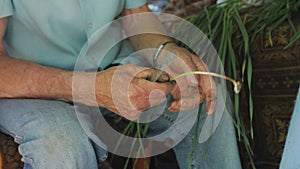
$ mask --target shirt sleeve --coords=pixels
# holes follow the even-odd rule
[[[145,4],[146,4],[147,0],[125,0],[125,8],[127,9],[131,9],[139,7]]]
[[[12,0],[0,0],[0,18],[1,18],[12,15],[13,13],[13,9]]]

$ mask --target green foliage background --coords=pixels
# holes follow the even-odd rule
[[[256,168],[252,159],[253,154],[246,130],[250,131],[250,136],[253,140],[253,130],[252,126],[253,114],[253,102],[251,93],[252,73],[252,63],[250,50],[251,44],[256,42],[257,38],[260,37],[267,27],[269,28],[267,33],[271,46],[272,44],[272,31],[284,22],[289,22],[294,32],[294,36],[285,48],[286,49],[296,44],[300,38],[300,30],[297,30],[291,18],[296,17],[296,13],[300,8],[300,0],[271,0],[266,3],[259,3],[262,5],[254,5],[241,0],[227,0],[226,2],[205,7],[202,11],[195,15],[187,17],[186,19],[195,25],[206,34],[214,46],[224,66],[226,75],[231,77],[234,79],[239,79],[244,85],[243,89],[249,93],[248,103],[249,105],[249,109],[250,129],[246,129],[240,112],[239,111],[239,95],[231,91],[235,107],[234,118],[239,140],[243,142],[251,161],[252,167]],[[233,41],[234,39],[238,41]]]

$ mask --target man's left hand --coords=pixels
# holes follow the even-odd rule
[[[206,106],[207,114],[209,115],[213,113],[216,107],[217,90],[216,85],[212,77],[207,75],[188,75],[183,77],[176,79],[176,85],[174,89],[173,89],[171,93],[175,100],[171,104],[167,109],[171,112],[177,112],[183,110],[188,110],[194,108],[205,100],[206,100]],[[174,59],[166,71],[173,77],[183,73],[194,71],[202,71],[207,72],[209,71],[206,64],[197,56],[191,53],[187,50],[174,44],[167,44],[164,49],[169,52],[177,54],[177,58]]]

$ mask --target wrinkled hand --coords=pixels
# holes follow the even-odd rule
[[[124,65],[110,68],[97,74],[96,79],[96,87],[95,91],[98,104],[102,107],[104,107],[115,113],[120,115],[130,120],[136,120],[139,116],[141,112],[153,106],[163,103],[166,97],[164,96],[170,93],[174,86],[170,83],[163,83],[151,82],[147,80],[150,76],[154,70],[141,67],[133,65]]]
[[[215,83],[211,76],[204,75],[187,75],[187,76],[176,79],[176,85],[171,92],[175,100],[171,104],[167,109],[172,112],[177,112],[181,110],[187,110],[192,109],[200,103],[202,103],[205,98],[206,100],[206,106],[207,114],[211,114],[215,111],[216,105],[217,91]],[[198,57],[191,53],[187,50],[176,45],[172,44],[168,44],[164,49],[168,51],[173,53],[177,53],[177,56],[172,62],[166,71],[173,77],[180,74],[187,72],[196,71],[204,71],[208,72],[208,69],[205,63]],[[164,57],[162,55],[162,60]]]

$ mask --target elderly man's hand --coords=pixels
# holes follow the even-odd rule
[[[110,68],[97,74],[96,79],[96,85],[95,92],[97,101],[99,105],[108,109],[113,112],[122,116],[130,120],[134,120],[138,118],[141,112],[153,106],[158,105],[164,102],[166,97],[174,87],[171,83],[163,83],[151,82],[147,80],[150,76],[154,70],[146,68],[133,65],[124,65]]]
[[[211,76],[204,75],[187,75],[187,76],[176,79],[177,84],[171,93],[175,99],[169,107],[168,110],[172,112],[177,112],[181,110],[188,110],[193,108],[203,102],[204,99],[206,99],[206,106],[207,114],[211,114],[215,111],[216,105],[217,91],[215,83]],[[172,76],[174,77],[180,74],[193,71],[203,71],[208,72],[208,69],[206,65],[200,58],[189,52],[189,51],[174,44],[169,44],[164,47],[168,52],[177,53],[177,56],[172,62],[169,67],[166,71]],[[162,54],[161,59],[162,63],[166,54]]]

